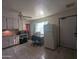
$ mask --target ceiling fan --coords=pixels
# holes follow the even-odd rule
[[[27,16],[23,15],[21,11],[16,10],[12,8],[10,8],[10,11],[17,13],[19,13],[19,15],[22,15],[24,19],[31,18],[33,18],[31,16]]]

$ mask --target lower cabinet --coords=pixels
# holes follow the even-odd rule
[[[6,37],[2,37],[2,48],[4,48],[17,44],[19,44],[19,36],[15,35],[15,36]]]

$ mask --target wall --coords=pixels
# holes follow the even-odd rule
[[[24,20],[23,23],[23,30],[27,29],[26,28],[25,24],[30,24],[30,21],[28,20]]]
[[[31,22],[31,33],[34,33],[35,32],[35,24],[39,22],[42,22],[42,21],[48,21],[50,24],[55,24],[57,29],[57,40],[58,40],[58,42],[59,42],[59,19],[60,17],[69,16],[69,15],[73,15],[78,13],[76,13],[76,8],[69,9],[55,14],[50,16],[52,16],[44,17],[44,18],[37,19]],[[58,44],[59,44],[59,43]]]

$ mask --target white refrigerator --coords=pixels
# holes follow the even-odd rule
[[[57,45],[57,41],[56,36],[57,38],[56,30],[56,26],[53,24],[48,24],[44,26],[44,47],[52,49],[56,49]]]

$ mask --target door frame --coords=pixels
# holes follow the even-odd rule
[[[60,31],[61,33],[60,28],[60,20],[63,20],[69,17],[74,17],[78,15],[69,15],[71,16],[60,17],[59,20],[59,41],[58,39],[59,42],[58,43],[60,48],[60,38],[61,40],[60,35]]]

